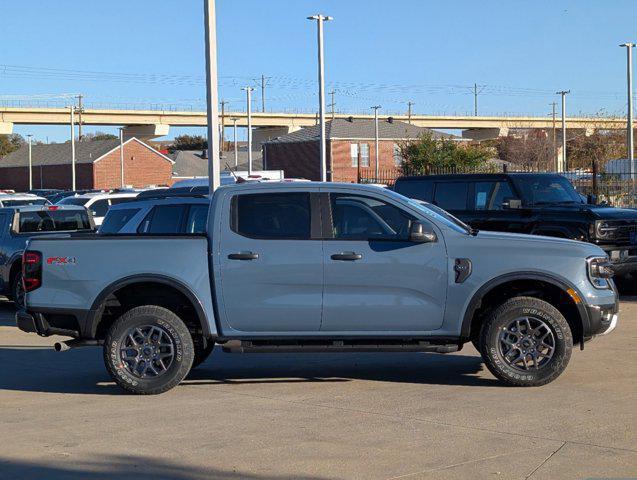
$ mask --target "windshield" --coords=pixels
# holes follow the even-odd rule
[[[523,200],[526,205],[547,205],[570,204],[580,204],[585,203],[568,180],[562,176],[556,175],[525,175],[513,177],[514,182],[518,188],[522,193]]]
[[[38,199],[31,199],[9,200],[2,200],[1,204],[5,207],[23,206],[32,205],[44,205],[48,203],[46,199],[36,198]]]
[[[88,214],[85,210],[59,210],[55,211],[45,210],[37,211],[20,212],[19,217],[19,233],[51,232],[62,231],[92,230]]]
[[[61,200],[56,204],[63,205],[72,205],[83,206],[90,200],[89,198],[75,197],[68,197]]]

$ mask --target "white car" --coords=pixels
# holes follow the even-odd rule
[[[95,225],[100,226],[110,206],[130,201],[135,199],[140,191],[130,191],[128,192],[115,192],[113,193],[103,192],[82,194],[64,198],[57,203],[59,205],[78,205],[83,206],[89,210],[93,216]]]
[[[0,208],[5,207],[25,206],[32,205],[47,205],[51,203],[45,198],[36,195],[24,193],[2,193],[0,196]]]

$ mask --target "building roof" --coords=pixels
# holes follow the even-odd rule
[[[375,121],[371,119],[345,119],[337,118],[326,122],[326,139],[375,139]],[[453,138],[453,135],[438,132],[403,122],[394,120],[390,118],[378,119],[379,139],[416,139],[428,131],[441,138]],[[314,141],[318,141],[320,133],[319,124],[301,129],[263,143],[288,143]]]
[[[32,166],[59,165],[71,164],[71,142],[56,144],[46,144],[32,145]],[[108,139],[105,140],[79,141],[75,143],[75,151],[76,163],[93,163],[112,151],[119,147],[119,139]],[[28,166],[28,145],[24,145],[19,149],[11,153],[0,159],[0,168],[7,167],[24,167]],[[124,144],[134,141],[139,143],[155,152],[159,155],[172,162],[172,160],[138,139],[133,137],[127,140]]]
[[[196,177],[208,177],[208,160],[201,150],[179,150],[168,155],[175,163],[173,167],[173,177],[187,178]],[[226,163],[234,170],[234,151],[223,151],[221,159],[221,170],[227,170]],[[237,170],[247,170],[248,157],[248,153],[245,148],[238,148],[238,165]],[[254,170],[261,170],[263,164],[261,151],[252,151],[253,163],[252,165]]]

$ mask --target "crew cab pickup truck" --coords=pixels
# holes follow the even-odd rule
[[[462,174],[400,177],[395,183],[394,190],[408,197],[434,203],[473,227],[479,229],[549,236],[591,242],[601,247],[609,257],[617,276],[637,273],[637,210],[590,204],[579,195],[567,178],[557,174],[535,173],[510,173],[506,174]]]
[[[94,228],[91,217],[85,208],[76,206],[61,207],[52,205],[22,205],[12,207],[0,208],[0,294],[6,295],[19,306],[23,305],[24,295],[21,278],[22,254],[29,239],[38,236],[54,234],[68,234],[72,232],[92,232]]]
[[[22,261],[27,307],[16,314],[18,328],[44,336],[57,334],[75,337],[57,349],[83,345],[102,345],[106,367],[116,383],[128,391],[140,394],[161,393],[177,385],[194,365],[206,358],[215,343],[228,352],[407,351],[447,353],[457,351],[467,342],[474,342],[492,373],[506,384],[535,387],[552,381],[567,367],[573,346],[614,329],[617,323],[618,304],[607,256],[596,245],[563,239],[505,233],[477,232],[440,209],[378,187],[328,183],[265,183],[222,186],[212,194],[206,235],[100,235],[87,238],[31,239]]]

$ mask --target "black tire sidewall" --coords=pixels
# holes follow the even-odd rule
[[[194,352],[191,335],[184,323],[172,312],[161,307],[137,307],[127,312],[112,324],[106,337],[104,347],[104,360],[110,374],[117,384],[128,391],[140,394],[150,394],[161,393],[174,387],[184,378],[190,370],[193,362]],[[145,379],[139,378],[129,372],[121,358],[121,346],[129,330],[135,326],[154,325],[162,328],[171,337],[175,351],[175,355],[171,364],[167,371],[158,377]]]
[[[492,373],[507,384],[521,386],[534,386],[543,385],[550,382],[559,376],[565,369],[570,359],[572,348],[572,334],[568,323],[559,311],[549,304],[539,299],[522,297],[509,300],[494,311],[483,327],[480,342],[481,352],[487,366]],[[498,347],[500,331],[512,321],[521,317],[528,317],[540,320],[547,324],[552,331],[555,339],[555,352],[548,364],[537,370],[521,371],[509,365],[502,356]]]
[[[20,308],[24,307],[24,302],[26,293],[23,290],[23,296],[22,303],[19,302],[19,294],[18,289],[22,281],[22,273],[18,271],[13,277],[11,284],[11,298],[14,302],[16,307]]]

